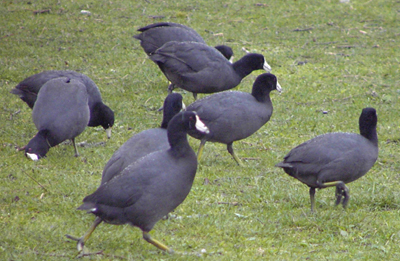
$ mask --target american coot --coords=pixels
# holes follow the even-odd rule
[[[197,93],[211,93],[218,92],[234,88],[240,83],[243,78],[255,70],[264,69],[269,72],[271,68],[266,62],[263,55],[253,53],[247,54],[239,60],[232,64],[219,52],[216,49],[201,43],[191,42],[178,42],[172,41],[165,44],[150,55],[150,59],[157,63],[162,71],[171,83],[169,90],[171,91],[176,87],[192,92],[195,99],[197,98]]]
[[[160,249],[171,252],[172,250],[160,242],[151,238],[149,232],[160,219],[181,204],[190,191],[197,169],[197,161],[195,153],[189,145],[186,134],[188,130],[196,129],[202,132],[208,132],[207,128],[194,112],[181,112],[172,119],[168,126],[168,138],[170,145],[170,149],[157,151],[149,154],[124,169],[122,173],[102,185],[92,194],[84,198],[83,203],[78,209],[85,210],[98,216],[89,230],[82,238],[75,238],[67,235],[68,238],[78,241],[78,251],[82,250],[85,242],[94,230],[102,221],[112,224],[128,224],[139,227],[143,232],[143,238],[147,241]]]
[[[88,94],[88,101],[90,112],[90,119],[88,125],[91,127],[102,126],[105,130],[109,139],[111,135],[111,128],[114,123],[114,112],[106,105],[102,102],[102,98],[99,90],[97,86],[88,76],[74,71],[64,70],[53,70],[49,71],[46,71],[30,76],[19,83],[15,88],[11,90],[11,93],[18,95],[30,108],[33,108],[39,91],[45,83],[52,79],[60,77],[66,77],[81,81],[84,85]]]
[[[119,148],[112,156],[105,166],[103,171],[101,184],[107,182],[120,173],[125,167],[144,156],[154,151],[167,149],[170,147],[167,134],[167,127],[170,120],[185,107],[182,101],[182,95],[178,93],[172,93],[167,96],[164,102],[163,111],[163,119],[160,128],[155,128],[146,130],[134,135]]]
[[[273,111],[273,107],[270,98],[270,92],[275,89],[281,92],[281,88],[274,74],[264,73],[257,77],[253,85],[252,94],[248,93],[236,91],[228,91],[215,94],[208,96],[193,103],[187,107],[187,111],[196,111],[204,123],[208,126],[210,133],[204,134],[194,131],[188,133],[193,137],[201,140],[198,155],[198,159],[200,159],[203,147],[207,141],[216,142],[227,144],[228,151],[233,157],[239,165],[243,165],[240,160],[235,154],[232,145],[234,141],[240,140],[246,138],[251,135],[263,126],[270,118]]]
[[[330,133],[318,136],[294,148],[284,157],[284,161],[275,166],[283,168],[286,173],[302,182],[310,187],[311,210],[313,213],[315,204],[314,197],[316,188],[320,189],[332,186],[336,186],[336,206],[342,202],[344,208],[347,204],[349,199],[349,191],[345,184],[354,181],[361,177],[369,171],[376,161],[378,156],[378,141],[376,129],[377,121],[376,109],[372,108],[364,108],[359,119],[359,127],[361,135],[353,133]]]
[[[45,83],[38,95],[33,108],[32,117],[35,125],[39,132],[31,140],[25,148],[25,155],[35,161],[45,156],[51,147],[55,146],[65,140],[71,139],[75,149],[75,156],[79,156],[75,144],[75,137],[82,133],[87,125],[89,120],[89,116],[88,97],[85,86],[78,80],[62,77],[50,80]]]
[[[206,44],[203,38],[193,29],[187,26],[181,24],[168,22],[161,22],[148,25],[137,30],[142,33],[132,36],[140,41],[142,47],[148,56],[153,53],[159,48],[166,43],[171,41],[184,42],[196,42]],[[229,46],[221,45],[214,47],[223,54],[225,58],[232,62],[233,56],[233,51]]]

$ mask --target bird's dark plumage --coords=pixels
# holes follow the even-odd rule
[[[150,237],[148,233],[156,223],[160,219],[182,203],[190,191],[197,169],[197,160],[194,152],[187,141],[187,131],[194,129],[207,132],[207,129],[194,112],[184,112],[176,115],[170,122],[168,126],[168,137],[170,149],[157,151],[149,154],[125,168],[120,175],[103,184],[92,194],[84,198],[83,203],[78,209],[85,210],[97,216],[95,223],[84,237],[78,239],[78,249],[82,249],[85,242],[97,225],[103,221],[113,224],[128,224],[139,227],[143,232],[143,238],[162,250],[171,251],[168,247]]]
[[[150,59],[157,63],[161,70],[172,84],[171,90],[176,87],[192,92],[196,98],[197,93],[211,93],[218,92],[234,88],[240,83],[242,79],[255,70],[264,69],[270,71],[270,66],[266,63],[263,55],[253,53],[247,54],[239,60],[232,64],[217,50],[202,43],[190,42],[176,42],[172,41],[165,44],[150,55]]]
[[[241,164],[239,158],[233,153],[232,142],[246,138],[254,133],[270,120],[273,110],[272,103],[270,99],[270,92],[275,89],[281,92],[281,88],[275,76],[269,73],[265,73],[257,77],[253,85],[252,94],[248,93],[236,91],[227,91],[211,95],[196,101],[187,107],[187,111],[196,111],[199,116],[208,127],[211,133],[204,134],[193,131],[188,132],[193,137],[201,140],[199,151],[199,158],[203,147],[206,141],[217,142],[227,144],[227,148],[238,164]]]
[[[360,134],[350,133],[330,133],[318,136],[294,148],[284,157],[284,161],[275,166],[283,168],[286,173],[302,182],[310,187],[311,208],[312,212],[314,208],[314,196],[316,188],[325,188],[329,186],[337,186],[336,193],[337,199],[336,204],[342,203],[345,208],[349,198],[348,190],[345,184],[358,179],[367,173],[377,160],[378,154],[378,141],[376,129],[377,121],[376,109],[372,108],[365,108],[362,112],[359,121]]]
[[[141,45],[145,52],[149,55],[153,53],[164,44],[171,41],[184,42],[192,41],[193,42],[205,43],[204,39],[193,29],[187,26],[176,23],[165,22],[161,23],[157,23],[148,25],[137,30],[142,33],[133,36],[140,41]]]
[[[206,44],[203,38],[193,29],[187,26],[181,24],[169,22],[162,22],[148,25],[137,30],[142,33],[132,36],[139,40],[142,47],[146,54],[150,55],[166,43],[171,41],[182,42],[196,42]],[[226,59],[230,60],[233,56],[233,50],[229,46],[223,45],[219,45],[214,47],[223,54]]]
[[[152,152],[169,148],[170,147],[167,134],[167,127],[169,122],[175,115],[181,111],[183,107],[182,96],[178,93],[173,93],[168,95],[164,102],[163,111],[163,120],[160,127],[146,130],[136,134],[123,144],[112,156],[105,166],[103,171],[101,184],[103,184],[122,172],[127,166],[146,155]]]
[[[11,90],[11,93],[18,95],[30,108],[33,108],[37,98],[38,93],[45,83],[52,79],[62,77],[66,77],[80,81],[86,88],[88,96],[88,103],[90,111],[90,119],[88,123],[89,127],[101,126],[106,130],[113,126],[114,122],[114,113],[108,106],[104,104],[98,87],[88,76],[74,71],[64,70],[53,70],[51,71],[46,71],[30,76],[19,83],[15,88]],[[109,136],[110,132],[108,131],[107,135]]]
[[[38,134],[30,141],[26,147],[25,152],[27,156],[34,160],[44,157],[50,148],[60,143],[65,140],[70,139],[74,142],[75,137],[82,133],[86,126],[89,120],[89,116],[88,97],[85,86],[79,81],[74,79],[70,79],[66,77],[60,77],[48,81],[44,84],[39,93],[33,108],[32,116],[34,124],[38,130]],[[75,146],[76,155],[78,154]]]

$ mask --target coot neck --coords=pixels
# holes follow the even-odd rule
[[[109,129],[108,128],[113,126],[114,122],[114,113],[108,106],[101,102],[98,102],[94,104],[92,108],[90,108],[90,115],[89,119],[88,126],[92,127],[101,126],[105,129]]]
[[[248,75],[253,71],[251,67],[249,67],[248,63],[245,61],[248,59],[243,59],[243,58],[232,64],[234,70],[240,79],[240,80],[247,76]]]
[[[170,122],[164,119],[166,118],[163,118],[163,120],[161,124],[160,128],[165,129],[167,129],[168,125],[168,122]]]
[[[253,87],[252,94],[254,98],[255,96],[255,98],[258,102],[263,103],[272,104],[270,97],[270,91],[268,90],[261,90],[255,87],[254,89]]]
[[[163,111],[164,109],[162,124],[161,123],[161,128],[166,129],[167,129],[168,125],[168,124],[173,117],[175,116],[176,112],[173,111],[173,108],[166,108],[164,105]]]
[[[102,108],[102,103],[100,102],[96,102],[98,103],[93,104],[91,108],[90,109],[90,118],[88,124],[88,126],[93,127],[98,126],[102,124],[102,118],[100,114],[100,112]]]
[[[360,134],[364,137],[366,138],[370,141],[377,147],[378,145],[378,138],[376,128],[376,126],[370,127],[372,126],[368,126],[368,128],[362,128],[362,126],[360,126]]]
[[[50,135],[50,131],[46,129],[47,130],[40,130],[37,135],[41,137],[41,139],[44,139],[44,141],[49,148],[57,145],[58,144],[56,140],[54,139],[52,135]]]
[[[168,129],[168,140],[171,147],[170,150],[174,155],[179,156],[186,156],[188,155],[188,151],[192,150],[188,142],[187,137],[187,131],[182,130],[177,128],[174,128],[174,126],[169,126]]]

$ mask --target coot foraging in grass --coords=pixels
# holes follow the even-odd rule
[[[345,184],[354,181],[361,177],[369,171],[376,161],[378,156],[378,139],[376,130],[377,120],[376,110],[373,108],[364,108],[359,119],[359,124],[360,134],[350,133],[330,133],[318,136],[294,148],[284,157],[284,161],[275,166],[283,168],[286,173],[302,182],[310,187],[311,210],[313,213],[315,204],[314,197],[316,188],[320,189],[332,186],[336,186],[336,205],[342,203],[345,208],[349,200],[349,190]]]
[[[50,71],[46,71],[30,76],[19,83],[15,88],[11,90],[11,93],[18,95],[30,108],[33,108],[39,91],[45,83],[52,79],[60,77],[67,77],[70,79],[78,80],[85,85],[88,96],[88,101],[90,112],[90,119],[88,123],[90,127],[102,126],[106,131],[108,138],[111,136],[111,128],[114,123],[114,113],[108,106],[104,104],[98,87],[88,76],[74,71],[64,70],[52,70]]]
[[[197,170],[197,159],[195,153],[189,145],[187,138],[187,131],[195,129],[201,132],[208,132],[207,128],[194,112],[182,112],[174,116],[168,126],[168,138],[170,145],[170,149],[153,152],[143,157],[123,170],[121,174],[100,186],[94,193],[84,198],[83,203],[78,209],[85,210],[97,216],[92,226],[82,238],[75,238],[67,235],[68,238],[78,241],[77,247],[79,251],[83,250],[84,244],[96,227],[103,221],[107,223],[119,225],[126,224],[139,227],[143,232],[143,238],[150,243],[162,250],[172,252],[170,248],[150,236],[149,232],[161,218],[173,210],[184,201],[190,190]]]
[[[61,77],[47,81],[40,90],[33,108],[32,117],[38,132],[31,140],[25,148],[25,152],[26,156],[35,161],[45,156],[50,148],[68,139],[72,140],[75,150],[75,156],[79,156],[75,144],[75,137],[82,133],[87,125],[89,120],[88,96],[85,86],[79,81],[74,79],[70,79],[66,77]]]
[[[245,139],[254,133],[269,121],[273,111],[273,107],[270,97],[270,91],[275,90],[282,91],[275,75],[268,73],[264,73],[257,77],[253,85],[252,94],[248,93],[236,91],[227,91],[211,95],[196,101],[187,107],[187,111],[196,111],[199,116],[209,129],[210,133],[206,134],[193,131],[189,131],[189,135],[193,137],[201,140],[198,155],[198,160],[200,159],[203,147],[207,141],[216,142],[227,144],[228,151],[240,166],[242,164],[240,160],[233,151],[232,145],[234,141]]]
[[[136,134],[123,144],[112,156],[104,168],[102,176],[101,184],[103,184],[122,172],[123,169],[140,158],[152,152],[169,148],[170,147],[167,134],[167,127],[170,120],[185,107],[182,101],[182,95],[178,93],[172,93],[167,96],[164,102],[163,111],[163,119],[160,127],[146,130]]]
[[[195,99],[197,98],[197,93],[211,93],[218,92],[234,88],[241,82],[241,80],[255,70],[264,69],[269,72],[271,68],[266,62],[263,55],[253,53],[247,54],[239,60],[232,64],[219,52],[216,49],[202,43],[190,42],[178,42],[172,41],[165,44],[150,55],[150,59],[157,63],[162,71],[171,83],[169,90],[171,91],[176,87],[192,92]]]
[[[206,44],[203,38],[193,29],[187,26],[181,24],[169,22],[162,22],[148,25],[137,30],[142,33],[133,36],[140,41],[141,45],[147,55],[151,55],[153,53],[159,48],[166,43],[171,41],[184,42],[196,42]],[[223,54],[225,58],[231,61],[233,57],[233,52],[231,48],[227,46],[223,45],[219,45],[214,47]]]

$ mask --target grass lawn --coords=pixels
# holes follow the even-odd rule
[[[80,236],[88,229],[95,216],[76,210],[84,197],[96,190],[100,182],[103,167],[115,150],[134,134],[160,125],[162,113],[157,111],[167,94],[167,80],[155,64],[148,59],[137,41],[132,37],[138,28],[156,22],[170,21],[187,25],[198,31],[209,45],[226,44],[233,48],[236,60],[245,54],[242,48],[265,55],[284,91],[280,95],[276,92],[271,93],[274,110],[271,120],[252,137],[233,143],[236,152],[246,166],[240,168],[227,152],[225,145],[209,143],[205,146],[191,193],[169,218],[158,222],[150,235],[176,250],[174,255],[166,254],[144,241],[140,229],[127,226],[100,225],[86,244],[89,260],[400,260],[400,91],[400,1],[386,0],[365,1],[313,0],[282,1],[240,0],[213,1],[209,0],[187,1],[136,0],[130,1],[79,0],[57,1],[10,1],[0,2],[0,39],[0,260],[70,260],[77,256],[76,244],[65,238],[65,234]],[[60,70],[74,70],[88,75],[100,88],[105,103],[114,110],[116,118],[112,138],[108,141],[102,128],[88,128],[77,138],[77,142],[87,142],[79,149],[81,156],[75,159],[72,145],[64,144],[52,148],[44,159],[37,162],[29,161],[15,147],[25,145],[37,131],[31,119],[31,110],[16,96],[8,93],[16,84],[32,74],[51,69]],[[358,132],[358,119],[363,107],[375,107],[378,113],[379,158],[372,169],[362,178],[348,185],[351,197],[347,210],[334,206],[334,187],[316,192],[316,213],[310,213],[309,188],[274,166],[295,146],[320,134],[331,132]],[[259,70],[245,78],[236,90],[249,92]],[[193,102],[192,94],[179,90],[186,104]],[[200,141],[190,138],[190,143],[196,152]],[[80,10],[88,10],[90,14],[83,14]]]

